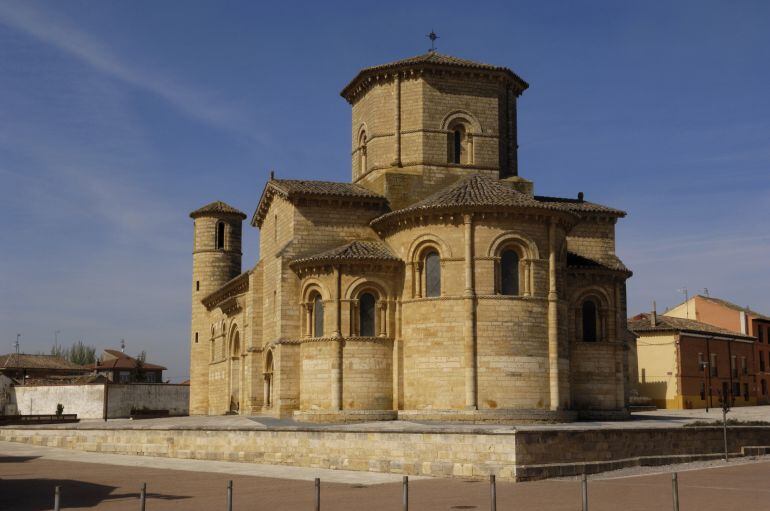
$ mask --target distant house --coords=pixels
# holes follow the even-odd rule
[[[628,327],[637,337],[636,347],[638,364],[638,389],[641,394],[652,399],[658,408],[695,408],[718,407],[723,397],[728,396],[731,406],[757,405],[757,393],[754,383],[756,379],[754,359],[754,345],[757,338],[699,321],[657,314],[653,312],[638,315],[628,320]]]
[[[90,373],[90,368],[73,363],[61,357],[52,355],[43,355],[21,354],[11,353],[13,354],[0,355],[0,374],[13,379],[20,383],[23,383],[31,378],[39,379],[44,378],[64,376],[78,376]]]
[[[162,374],[167,368],[162,366],[139,360],[124,353],[118,350],[105,349],[100,358],[93,366],[93,373],[105,376],[110,382],[117,383],[163,383]]]

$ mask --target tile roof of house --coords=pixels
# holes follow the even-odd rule
[[[753,310],[748,307],[743,307],[732,302],[726,300],[708,296],[702,295],[697,295],[699,298],[718,304],[737,311],[740,311],[757,316],[758,318],[766,321],[770,321],[770,316],[768,316]]]
[[[507,67],[497,66],[456,57],[429,50],[427,53],[379,65],[364,68],[345,86],[340,95],[349,100],[357,88],[358,84],[366,78],[383,72],[400,69],[434,67],[473,71],[484,71],[502,75],[513,81],[516,85],[519,93],[527,89],[530,85]]]
[[[614,256],[605,258],[604,260],[596,260],[571,252],[567,252],[567,265],[569,268],[604,269],[626,272],[630,273],[630,271],[618,257]]]
[[[634,332],[645,332],[668,331],[687,332],[711,335],[716,334],[723,337],[727,337],[739,339],[748,339],[752,340],[756,338],[705,323],[693,320],[662,315],[656,315],[656,325],[652,326],[651,321],[652,313],[641,313],[628,321],[628,329]]]
[[[627,212],[596,203],[590,202],[580,199],[544,196],[535,196],[534,199],[542,203],[553,204],[577,213],[602,213],[622,217],[626,216]]]
[[[314,255],[296,259],[291,264],[296,266],[314,263],[342,261],[400,261],[385,244],[379,241],[369,240],[355,240],[340,246]]]
[[[267,183],[251,221],[252,225],[261,226],[273,197],[277,195],[291,201],[299,197],[335,197],[360,200],[370,202],[378,202],[384,205],[388,202],[385,197],[357,184],[341,182],[281,179],[271,179]]]
[[[373,220],[372,225],[387,219],[398,217],[417,212],[426,212],[464,207],[488,207],[497,209],[514,208],[522,208],[554,210],[574,214],[573,212],[557,203],[550,203],[539,201],[528,195],[518,191],[498,180],[479,174],[475,174],[461,179],[422,200],[407,207],[387,213]]]
[[[209,215],[225,215],[238,216],[245,220],[246,214],[222,201],[214,201],[190,213],[190,218],[196,218]]]
[[[5,369],[40,369],[57,370],[80,371],[89,371],[87,367],[76,364],[58,356],[53,355],[33,354],[21,354],[11,353],[13,354],[0,355],[0,370]]]
[[[135,358],[128,355],[118,350],[105,349],[102,358],[93,365],[93,368],[97,370],[124,369],[135,369],[139,367],[139,361]],[[166,370],[167,368],[162,366],[146,362],[140,364],[144,370]]]

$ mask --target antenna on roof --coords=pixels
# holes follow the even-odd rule
[[[431,47],[429,50],[430,52],[434,52],[436,51],[435,42],[439,37],[440,36],[437,36],[434,30],[430,30],[432,31],[426,36],[431,42]]]
[[[121,352],[124,353],[125,351],[125,340],[123,339],[121,339]]]
[[[689,301],[688,288],[684,287],[677,290],[677,291],[684,294],[685,296],[685,305],[686,319],[689,319],[689,306],[687,302]]]
[[[704,288],[703,291],[705,296],[708,297],[709,297],[709,292],[708,288]]]

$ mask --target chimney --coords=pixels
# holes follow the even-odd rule
[[[653,301],[653,305],[652,312],[650,316],[650,326],[652,327],[656,327],[657,325],[657,318],[656,303],[657,302]]]
[[[583,192],[579,192],[578,195],[578,200],[579,202],[583,202],[584,200],[584,194]]]
[[[275,173],[272,169],[270,172],[270,179],[271,181],[275,179]]]

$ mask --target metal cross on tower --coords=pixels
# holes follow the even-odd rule
[[[429,51],[432,52],[436,52],[435,41],[440,37],[436,35],[435,31],[432,30],[426,37],[430,38],[431,43],[431,47]]]

